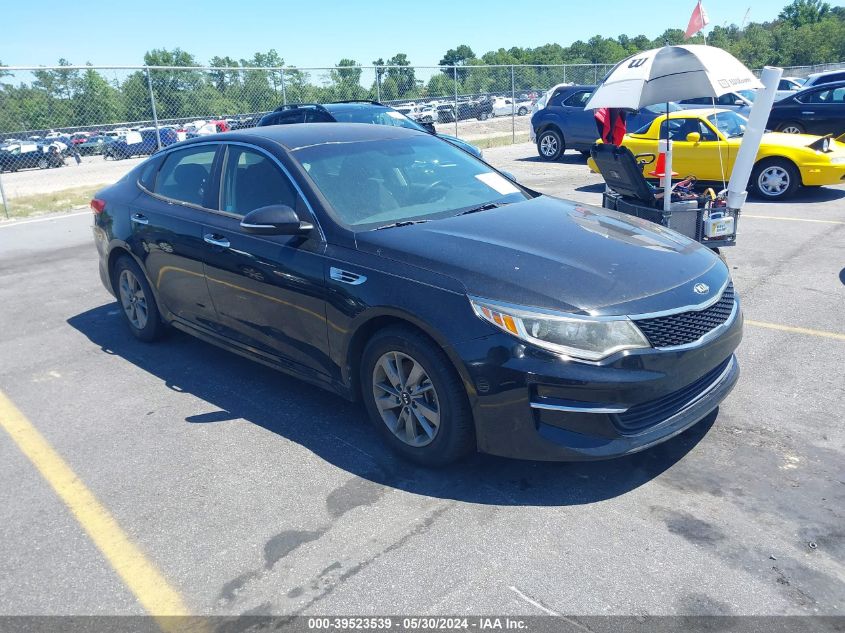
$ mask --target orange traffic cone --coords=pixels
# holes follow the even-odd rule
[[[649,175],[659,178],[663,178],[665,175],[665,153],[660,152],[658,156],[655,167],[653,171],[648,172]],[[673,171],[671,174],[673,177],[678,175],[678,173]]]

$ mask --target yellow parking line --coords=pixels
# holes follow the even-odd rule
[[[165,631],[178,629],[181,618],[166,618],[161,616],[188,616],[188,610],[177,591],[170,586],[161,574],[130,539],[107,509],[100,503],[64,460],[4,393],[0,390],[0,425],[53,489],[81,525],[112,567],[148,613],[156,617],[160,628]]]
[[[794,221],[815,223],[834,224],[840,225],[845,224],[845,221],[831,220],[824,220],[805,218],[783,217],[779,216],[757,215],[743,213],[740,217],[743,218],[766,219]]]
[[[793,333],[802,334],[845,341],[845,334],[792,326],[783,325],[772,323],[749,320],[747,319],[743,322],[747,325],[775,330],[783,331]]]

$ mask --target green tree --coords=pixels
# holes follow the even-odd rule
[[[443,74],[435,74],[430,78],[425,90],[427,96],[436,97],[445,97],[449,98],[454,97],[455,88],[453,79]]]
[[[397,87],[398,97],[402,98],[415,91],[416,83],[415,71],[411,66],[406,54],[402,53],[398,53],[386,61],[389,68],[386,69],[386,74],[388,78],[393,79]]]
[[[361,67],[355,60],[344,58],[339,61],[336,67],[329,72],[329,76],[332,84],[330,94],[334,94],[334,99],[359,99],[364,97],[366,93],[360,83],[362,71]]]
[[[119,122],[123,114],[123,106],[120,92],[106,81],[104,77],[93,68],[89,68],[82,73],[77,83],[77,88],[73,98],[73,125],[87,126]]]
[[[211,113],[197,107],[195,94],[204,86],[203,72],[189,69],[198,65],[194,56],[178,48],[170,50],[162,49],[154,49],[144,54],[144,62],[148,66],[184,67],[184,69],[150,69],[150,76],[155,97],[157,113],[160,119],[206,116]]]
[[[779,14],[779,19],[790,23],[797,28],[810,24],[820,22],[824,17],[830,13],[831,9],[830,5],[822,0],[793,0],[793,2],[785,7]]]
[[[209,72],[209,77],[213,85],[221,95],[225,95],[234,91],[239,92],[241,89],[241,72],[237,70],[221,70]],[[210,60],[210,65],[217,68],[231,68],[239,66],[239,62],[228,56],[223,57],[215,56]]]
[[[463,44],[454,49],[449,49],[444,56],[439,62],[439,66],[462,66],[466,65],[472,60],[476,59],[475,54],[468,45]],[[443,68],[442,73],[452,76],[455,71],[450,68]],[[458,80],[463,81],[465,74],[462,70],[458,70]]]
[[[375,68],[375,81],[378,87],[378,93],[381,89],[381,83],[386,71],[385,65],[385,61],[381,57],[376,60],[372,60],[372,64]],[[386,97],[381,97],[384,99]]]

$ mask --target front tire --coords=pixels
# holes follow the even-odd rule
[[[753,169],[750,183],[753,191],[759,196],[768,200],[779,200],[788,198],[796,192],[801,183],[800,173],[793,163],[784,159],[771,158],[760,161]]]
[[[128,255],[123,255],[117,261],[114,268],[113,280],[115,292],[121,305],[126,324],[135,337],[145,342],[152,342],[159,338],[163,332],[163,323],[151,288],[139,266]]]
[[[540,133],[537,138],[537,148],[541,159],[548,161],[555,161],[563,154],[565,147],[564,142],[560,133],[553,129],[549,129]]]
[[[520,116],[524,116],[526,115],[528,111],[525,107],[520,107],[517,113],[519,117]]]
[[[425,466],[441,466],[458,460],[474,448],[473,418],[462,381],[446,355],[433,341],[418,331],[405,326],[393,326],[376,333],[364,349],[360,370],[362,394],[370,418],[390,447],[405,458]]]

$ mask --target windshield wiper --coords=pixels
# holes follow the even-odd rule
[[[400,221],[393,223],[380,226],[374,230],[379,230],[406,226],[428,222],[429,220],[421,219],[419,220],[412,220]]]
[[[461,212],[457,214],[459,216],[488,210],[496,208],[503,206],[509,203],[494,203],[486,203],[479,206],[468,209]]]

